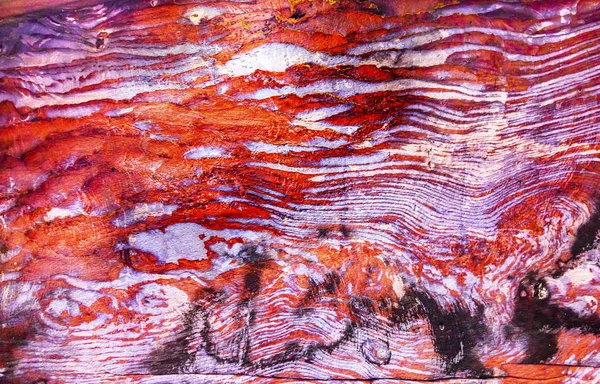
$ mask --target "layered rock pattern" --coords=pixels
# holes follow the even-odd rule
[[[306,382],[312,380],[430,380],[476,378],[505,382],[531,379],[576,382],[599,380],[600,220],[600,1],[555,2],[283,0],[203,2],[153,0],[73,3],[19,15],[4,6],[0,36],[0,379],[14,383],[183,382]]]

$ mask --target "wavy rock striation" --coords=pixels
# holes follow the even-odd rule
[[[551,2],[295,0],[196,2],[149,1],[85,2],[18,15],[16,10],[0,21],[0,377],[10,382],[173,382],[380,379],[433,380],[448,378],[511,378],[591,380],[598,375],[600,322],[600,237],[600,2],[589,0]]]

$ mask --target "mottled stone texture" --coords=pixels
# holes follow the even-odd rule
[[[30,2],[1,0],[0,17],[0,383],[285,383],[335,380],[420,381],[471,379],[493,382],[598,382],[600,378],[600,237],[600,1],[470,1],[368,0],[138,1]]]

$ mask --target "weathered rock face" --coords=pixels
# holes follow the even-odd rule
[[[458,377],[509,377],[584,380],[598,377],[600,320],[600,257],[598,247],[600,223],[600,1],[521,2],[443,1],[275,0],[204,2],[154,0],[75,3],[25,14],[4,4],[0,35],[0,382],[223,382],[347,379],[429,380]]]

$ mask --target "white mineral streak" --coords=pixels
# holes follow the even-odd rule
[[[228,239],[239,237],[243,238],[250,242],[259,242],[268,239],[265,234],[250,231],[230,230],[220,230],[222,231],[209,230],[202,226],[194,223],[179,223],[166,227],[164,231],[158,230],[153,230],[134,234],[129,237],[129,244],[131,248],[150,253],[157,257],[160,264],[169,263],[173,263],[177,264],[179,259],[196,260],[202,260],[206,258],[207,251],[205,247],[205,241],[214,236],[216,236]]]
[[[50,221],[54,220],[58,218],[66,218],[73,217],[86,214],[83,204],[79,201],[65,207],[55,207],[49,210],[44,216],[44,221]]]
[[[594,315],[598,315],[598,305],[600,298],[600,249],[593,249],[588,251],[578,260],[567,264],[565,272],[560,277],[546,277],[545,280],[547,284],[551,303],[567,308],[583,318],[588,318]]]
[[[217,158],[230,157],[227,151],[221,148],[211,147],[197,147],[188,151],[184,154],[184,158],[191,159]]]
[[[225,12],[222,9],[214,7],[204,6],[200,6],[196,7],[190,8],[185,11],[184,15],[191,23],[195,25],[199,25],[202,21],[209,20],[218,16],[219,16]]]
[[[198,260],[202,260],[206,258],[206,250],[203,241],[199,238],[204,232],[202,227],[195,224],[180,223],[167,227],[164,231],[156,230],[134,234],[129,237],[129,243],[132,248],[151,253],[157,257],[160,263],[178,263],[178,259]]]
[[[282,154],[293,152],[312,152],[340,147],[348,143],[346,139],[329,140],[321,138],[316,138],[304,143],[300,145],[294,145],[284,144],[278,145],[262,142],[248,142],[245,146],[251,151],[257,153]]]
[[[126,227],[138,222],[143,221],[149,217],[159,217],[165,215],[170,215],[177,210],[178,206],[173,204],[169,204],[165,205],[156,201],[155,203],[145,203],[136,205],[133,209],[128,210],[113,220],[113,224],[118,227]]]
[[[475,83],[468,86],[456,86],[442,85],[436,82],[412,79],[405,79],[374,83],[347,79],[329,80],[320,80],[307,86],[285,86],[278,88],[267,88],[261,89],[252,94],[243,96],[247,99],[263,100],[273,97],[295,95],[301,97],[313,94],[328,93],[344,98],[348,98],[353,96],[381,92],[403,92],[426,96],[431,99],[446,100],[458,100],[478,102],[495,102],[506,103],[506,92],[488,91],[481,90]]]

